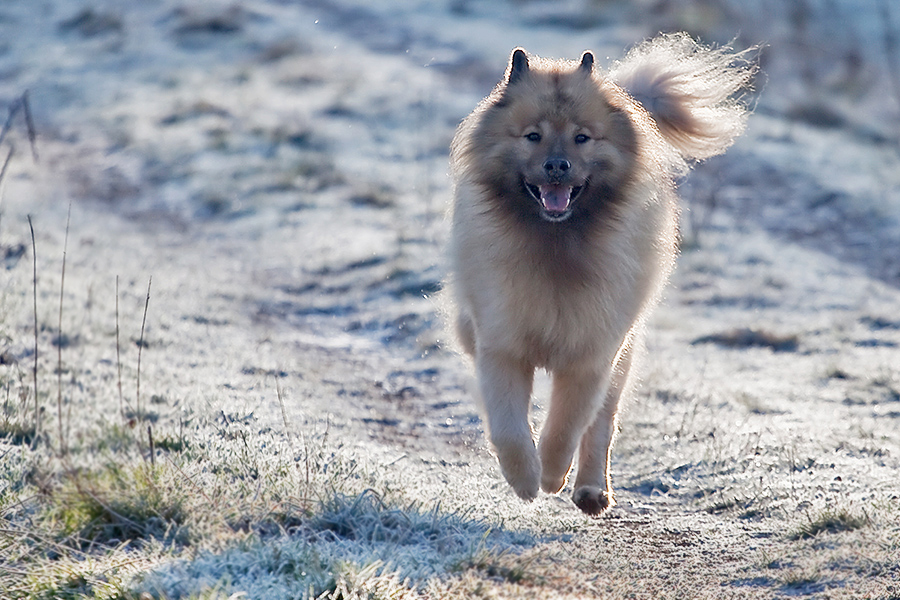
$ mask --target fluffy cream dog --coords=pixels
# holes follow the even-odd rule
[[[701,47],[682,34],[661,36],[639,45],[607,73],[596,68],[592,54],[586,51],[579,61],[554,61],[528,56],[522,48],[513,51],[505,77],[461,124],[452,143],[451,166],[455,189],[452,215],[450,288],[456,310],[455,327],[463,349],[473,357],[490,439],[506,479],[522,499],[533,500],[540,489],[555,494],[564,487],[577,449],[579,459],[572,500],[586,514],[597,515],[613,503],[609,472],[609,457],[620,399],[627,384],[637,337],[673,266],[677,250],[678,204],[673,181],[690,163],[723,152],[743,130],[748,112],[736,96],[748,86],[754,70],[741,54]],[[552,398],[537,448],[529,422],[530,396],[535,368],[545,368],[552,376]]]

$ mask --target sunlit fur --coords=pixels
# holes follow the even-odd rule
[[[455,309],[454,325],[463,350],[473,357],[489,436],[506,479],[521,498],[532,500],[540,489],[553,494],[563,489],[577,449],[580,458],[572,499],[586,513],[596,515],[613,503],[608,466],[620,396],[627,388],[632,356],[644,321],[672,268],[677,250],[677,203],[673,180],[693,160],[722,152],[743,129],[747,110],[734,96],[747,86],[753,69],[731,52],[701,48],[684,35],[663,36],[637,47],[609,73],[600,72],[588,52],[579,61],[546,60],[515,50],[504,78],[461,124],[452,143],[451,166],[454,183],[449,286]],[[546,368],[553,377],[552,396],[538,448],[529,424],[530,395],[535,368]]]

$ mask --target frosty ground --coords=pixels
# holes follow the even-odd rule
[[[883,35],[887,49],[900,19],[876,3],[856,12],[847,2],[830,21],[812,8],[800,29],[780,3],[692,3],[636,13],[630,3],[302,2],[251,1],[197,5],[166,0],[123,7],[116,3],[20,0],[0,6],[0,99],[13,115],[0,157],[15,147],[1,190],[0,380],[4,394],[0,455],[0,597],[195,598],[385,597],[900,598],[900,305],[898,108],[889,88],[891,62],[864,44],[856,52],[865,69],[817,73],[838,49]],[[500,76],[510,49],[519,44],[538,54],[575,57],[587,47],[614,61],[630,45],[661,28],[684,28],[719,42],[767,43],[758,104],[746,136],[726,155],[702,164],[681,187],[685,198],[684,243],[676,274],[648,333],[641,386],[626,408],[612,463],[618,505],[597,521],[582,516],[564,494],[524,504],[507,488],[488,449],[471,395],[469,366],[452,350],[437,313],[448,197],[447,148],[455,126]],[[32,157],[20,98],[25,91],[38,135]],[[548,387],[542,378],[535,393],[535,424],[540,425]],[[835,20],[852,14],[851,36],[834,36]],[[37,403],[34,394],[35,329],[38,349]],[[824,31],[828,53],[810,42]]]

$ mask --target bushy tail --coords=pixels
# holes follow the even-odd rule
[[[735,53],[729,47],[709,48],[701,46],[685,33],[661,35],[638,45],[610,69],[610,78],[623,88],[651,114],[664,138],[686,159],[701,160],[723,152],[745,129],[748,109],[742,97],[750,90],[750,82],[757,68],[750,55],[755,52],[755,48]]]

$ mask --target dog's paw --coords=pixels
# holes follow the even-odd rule
[[[521,460],[516,462],[520,463],[515,466],[515,470],[501,469],[507,481],[519,497],[528,502],[532,501],[537,497],[539,489],[539,467],[536,460],[533,465],[527,465],[521,464]]]
[[[534,501],[538,494],[538,488],[536,480],[533,485],[529,482],[518,482],[518,484],[510,483],[511,486],[517,495],[523,500],[527,502],[531,502]]]
[[[552,476],[548,474],[543,474],[541,481],[541,489],[548,494],[555,494],[562,490],[565,485],[568,473],[565,473],[562,477],[556,476]]]
[[[541,459],[541,489],[548,494],[555,494],[561,491],[566,484],[572,465],[571,453],[551,447],[543,438],[540,443],[539,452]]]
[[[589,486],[582,486],[575,490],[572,499],[576,506],[586,514],[593,517],[597,517],[608,508],[614,504],[612,494],[597,487]]]
[[[528,443],[514,444],[507,444],[502,447],[495,446],[495,451],[504,477],[519,497],[530,502],[536,498],[539,490],[540,470],[540,463],[533,443],[528,439]]]

